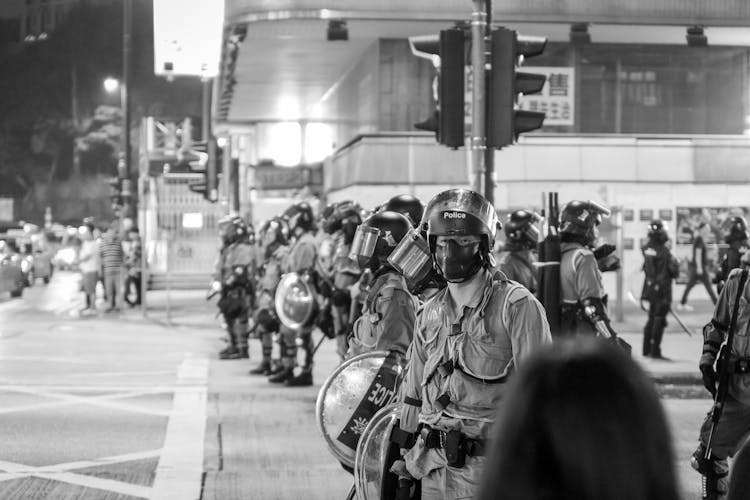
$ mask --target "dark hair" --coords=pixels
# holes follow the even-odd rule
[[[663,409],[651,382],[638,366],[614,346],[601,340],[587,339],[560,342],[539,351],[525,363],[515,376],[507,396],[503,401],[494,432],[479,499],[530,500],[678,500],[671,439]]]

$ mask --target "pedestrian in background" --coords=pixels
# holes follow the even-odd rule
[[[121,285],[122,283],[122,270],[124,259],[122,244],[118,236],[118,229],[116,223],[114,223],[108,227],[103,236],[100,246],[100,253],[106,298],[109,304],[105,312],[111,312],[119,309],[118,305]]]
[[[127,237],[123,244],[125,275],[125,281],[123,291],[123,299],[130,307],[141,306],[142,246],[140,236],[137,228],[133,227],[128,230]],[[133,290],[135,296],[134,300],[129,299]]]
[[[711,299],[714,305],[717,301],[717,296],[712,286],[708,268],[708,262],[707,242],[711,234],[711,229],[709,223],[703,222],[698,226],[698,234],[693,241],[692,252],[692,259],[688,264],[689,280],[685,288],[680,302],[677,306],[678,310],[684,310],[689,311],[693,310],[692,306],[687,304],[688,296],[691,290],[699,281],[703,284]]]
[[[82,225],[78,231],[79,237],[81,242],[77,260],[78,266],[81,273],[82,289],[85,295],[86,305],[80,312],[82,314],[96,311],[96,287],[99,279],[100,259],[99,244],[92,231],[87,225]]]
[[[495,423],[478,500],[617,500],[621,499],[656,500],[678,500],[671,436],[665,414],[652,383],[641,369],[613,344],[598,342],[591,338],[580,337],[563,341],[539,351],[522,365],[511,382]]]

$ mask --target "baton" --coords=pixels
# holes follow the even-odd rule
[[[693,335],[692,331],[688,328],[674,310],[673,310],[670,306],[669,311],[680,326],[688,335],[692,337]]]
[[[315,356],[314,355],[325,339],[327,338],[325,334],[323,334],[321,338],[317,343],[314,348],[311,354],[311,356]]]

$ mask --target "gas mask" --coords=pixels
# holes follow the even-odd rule
[[[445,239],[438,243],[437,240],[434,244],[434,257],[436,266],[445,279],[449,282],[458,283],[465,281],[472,277],[482,268],[483,260],[480,250],[481,240],[477,240],[472,238],[458,238],[454,239]]]

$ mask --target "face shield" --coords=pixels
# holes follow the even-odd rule
[[[433,268],[432,259],[427,241],[425,241],[416,229],[406,234],[401,241],[387,258],[389,264],[402,274],[409,284],[417,285],[428,278]]]
[[[363,269],[367,267],[374,253],[380,231],[376,228],[363,225],[358,226],[353,239],[349,257],[353,260],[357,262],[359,266]]]

